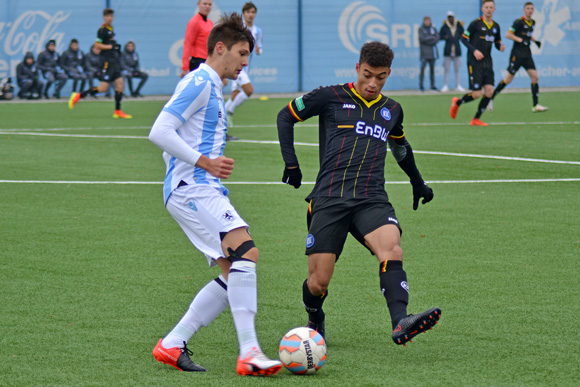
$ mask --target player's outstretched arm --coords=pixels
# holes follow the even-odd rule
[[[421,204],[426,204],[432,200],[434,196],[432,189],[425,183],[416,165],[411,146],[404,137],[396,139],[388,138],[388,143],[392,153],[401,169],[405,172],[410,179],[413,189],[413,209],[417,210],[420,199],[423,199]]]
[[[290,112],[288,106],[285,106],[279,113],[277,119],[277,124],[279,141],[281,148],[282,156],[285,163],[285,168],[283,173],[282,182],[290,185],[297,189],[301,184],[302,176],[295,150],[294,143],[294,124],[297,122]]]

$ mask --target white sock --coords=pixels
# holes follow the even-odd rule
[[[256,265],[253,261],[242,260],[233,262],[230,271],[228,279],[228,297],[238,337],[240,349],[240,355],[242,357],[255,347],[260,349],[255,329],[255,316],[257,312],[257,284]]]
[[[228,107],[226,102],[226,110],[228,113],[228,111],[233,114],[237,108],[245,102],[249,97],[242,89],[240,92],[231,103],[229,107]]]
[[[166,348],[183,347],[183,341],[187,343],[190,339],[200,328],[208,325],[227,308],[228,302],[227,289],[225,289],[214,279],[204,286],[195,296],[188,310],[177,324],[166,337],[162,340],[162,346]],[[227,282],[221,274],[218,278],[227,286]]]

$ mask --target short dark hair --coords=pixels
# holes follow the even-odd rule
[[[244,25],[242,17],[240,14],[234,12],[230,14],[225,14],[220,20],[218,24],[214,26],[209,35],[207,43],[208,49],[208,55],[212,55],[216,44],[221,41],[227,48],[229,51],[236,43],[243,42],[248,42],[250,46],[250,52],[252,52],[255,44],[253,36],[249,29]]]
[[[114,10],[110,8],[107,8],[103,10],[103,16],[112,15],[114,15]]]
[[[242,8],[242,13],[246,12],[247,11],[252,9],[252,8],[256,10],[257,13],[257,8],[255,4],[254,3],[250,1],[251,2],[246,2]]]
[[[493,0],[482,0],[482,7],[485,3],[490,2],[494,3],[495,6],[495,1]]]
[[[78,43],[78,40],[76,38],[72,38],[74,39],[71,39],[70,44],[75,43],[79,44]]]
[[[372,67],[386,67],[390,68],[394,58],[394,54],[391,48],[385,43],[374,41],[365,44],[362,46],[360,54],[359,63],[360,64],[366,63]]]
[[[524,8],[529,5],[535,6],[534,5],[531,1],[529,1],[524,4]]]

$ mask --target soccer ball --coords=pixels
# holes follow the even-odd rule
[[[312,374],[319,370],[325,363],[327,347],[324,338],[316,331],[307,327],[297,327],[287,332],[281,340],[279,350],[279,357],[285,367],[291,372],[295,374]]]

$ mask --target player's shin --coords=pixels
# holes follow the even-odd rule
[[[403,268],[402,261],[389,260],[380,263],[380,270],[379,274],[381,290],[386,300],[390,314],[393,328],[394,330],[399,321],[407,316],[407,308],[409,297],[409,290],[406,274]]]
[[[491,98],[484,96],[483,96],[479,104],[477,112],[475,116],[475,118],[480,118],[483,113],[486,109],[491,99]]]
[[[325,298],[327,297],[328,291],[324,291],[321,295],[313,295],[310,291],[307,284],[308,279],[303,282],[303,301],[305,308],[309,315],[309,321],[315,324],[321,324],[323,321],[324,323],[325,315],[322,308]]]

